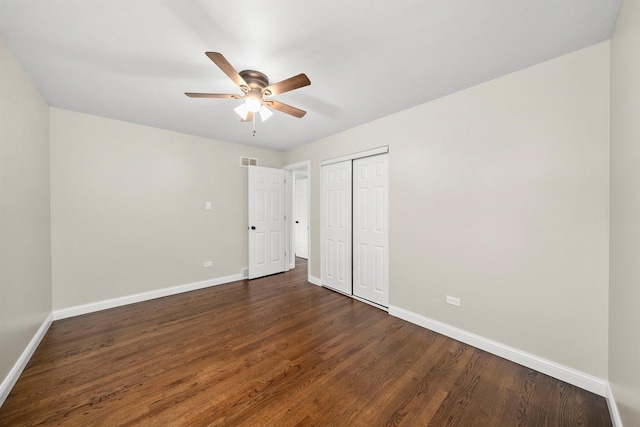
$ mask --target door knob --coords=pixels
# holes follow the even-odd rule
[[[255,230],[257,228],[255,226],[251,226],[251,230]]]
[[[300,223],[298,222],[300,221],[295,221],[296,224]]]

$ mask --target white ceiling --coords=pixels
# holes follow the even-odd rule
[[[189,0],[0,0],[0,36],[18,59],[51,106],[233,142],[278,150],[289,149],[526,67],[605,40],[611,36],[620,0],[367,0],[255,0]],[[237,70],[255,69],[266,73],[273,83],[303,72],[311,79],[312,85],[274,98],[309,112],[302,120],[277,112],[266,122],[257,121],[257,135],[252,138],[252,124],[240,122],[233,109],[242,101],[225,99],[190,99],[183,92],[241,93],[231,80],[205,56],[204,51],[220,51]]]

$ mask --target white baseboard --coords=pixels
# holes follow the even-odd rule
[[[318,278],[309,274],[308,277],[308,282],[315,285],[320,286],[322,286],[320,278]]]
[[[613,395],[613,392],[609,383],[607,384],[606,397],[607,403],[611,417],[612,423],[614,427],[623,427],[622,421],[620,416],[616,402]]]
[[[545,359],[471,333],[432,319],[395,306],[389,306],[389,314],[462,342],[522,365],[604,397],[606,397],[608,385],[607,381]]]
[[[33,337],[21,355],[0,385],[0,407],[3,404],[35,351],[42,339],[53,322],[53,314],[50,313]]]
[[[177,286],[121,297],[55,310],[53,313],[53,319],[58,320],[103,310],[122,306],[130,304],[182,293],[246,279],[244,268],[242,273]]]

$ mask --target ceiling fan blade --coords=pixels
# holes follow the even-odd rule
[[[265,100],[264,102],[267,106],[290,115],[294,116],[298,118],[302,118],[307,112],[299,109],[277,101],[269,99],[271,100]]]
[[[223,55],[217,52],[206,52],[206,54],[225,74],[233,80],[235,84],[241,88],[243,92],[248,92],[250,89],[248,85],[245,81],[229,62],[226,59]]]
[[[185,93],[186,96],[193,98],[223,98],[236,99],[240,99],[242,96],[234,94],[224,94],[202,93]]]
[[[266,87],[262,90],[262,94],[266,96],[271,96],[276,95],[297,89],[303,87],[310,85],[311,83],[307,76],[303,73],[290,78]]]
[[[254,115],[254,113],[250,111],[247,114],[246,118],[244,119],[241,118],[241,122],[249,122],[253,121]]]

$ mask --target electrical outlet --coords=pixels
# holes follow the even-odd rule
[[[450,296],[446,296],[446,303],[452,305],[460,307],[460,299],[455,297]]]
[[[212,261],[207,261],[205,262],[204,263],[204,267],[210,267],[214,264],[213,263]]]
[[[206,201],[205,204],[205,209],[208,210],[212,209],[212,202],[210,201]]]

